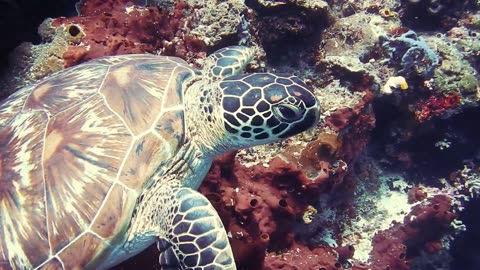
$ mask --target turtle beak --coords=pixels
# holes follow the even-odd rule
[[[321,115],[320,107],[320,103],[317,98],[315,98],[316,102],[315,106],[311,108],[311,111],[313,119],[314,119],[312,124],[311,127],[316,127],[320,119],[320,113]]]

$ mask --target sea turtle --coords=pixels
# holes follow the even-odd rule
[[[252,50],[238,45],[218,50],[206,58],[202,71],[195,69],[179,58],[142,54],[104,57],[64,70],[13,94],[0,105],[0,269],[106,269],[136,254],[161,238],[161,264],[181,269],[236,269],[227,234],[218,215],[207,199],[196,190],[208,171],[214,157],[227,151],[276,141],[301,132],[315,125],[319,118],[319,103],[301,80],[294,76],[265,73],[239,74],[252,58]]]

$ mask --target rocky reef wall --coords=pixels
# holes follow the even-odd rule
[[[458,252],[459,241],[466,242],[466,235],[478,237],[478,221],[469,216],[469,212],[478,211],[480,148],[478,127],[480,90],[480,5],[479,1],[307,0],[253,0],[117,1],[84,0],[77,3],[77,15],[46,19],[39,27],[40,43],[23,43],[10,53],[10,61],[1,78],[3,98],[20,87],[60,70],[105,55],[147,53],[180,57],[199,67],[208,53],[224,46],[241,44],[255,48],[255,59],[247,68],[247,72],[279,72],[292,73],[302,78],[321,101],[322,119],[314,129],[282,142],[228,153],[216,159],[200,190],[217,209],[228,231],[239,269],[318,269],[322,270],[359,269],[477,269],[464,266],[480,253],[477,247],[470,254]],[[114,269],[158,268],[158,250],[152,248]]]

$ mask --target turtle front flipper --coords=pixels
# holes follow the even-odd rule
[[[168,217],[171,222],[169,227],[166,231],[165,240],[161,239],[159,245],[159,249],[163,251],[160,257],[160,264],[167,269],[178,267],[177,269],[233,270],[236,269],[232,252],[225,229],[217,213],[206,197],[191,188],[183,187],[173,189],[172,200],[169,209]]]
[[[230,46],[218,50],[213,53],[206,58],[203,67],[203,73],[206,77],[209,83],[214,81],[218,81],[226,77],[239,74],[243,70],[247,64],[251,62],[253,58],[253,50],[250,48],[242,46]]]
[[[160,252],[159,261],[162,270],[174,270],[179,269],[181,264],[180,263],[176,255],[173,247],[167,240],[160,238],[157,243],[157,247]]]

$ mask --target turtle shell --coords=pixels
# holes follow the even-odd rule
[[[113,247],[115,242],[121,241],[130,220],[138,195],[155,170],[171,158],[184,143],[183,95],[182,81],[196,73],[182,60],[175,58],[147,55],[127,55],[102,58],[62,71],[34,85],[21,89],[0,104],[0,269],[14,268],[74,269],[82,268],[95,257]]]

